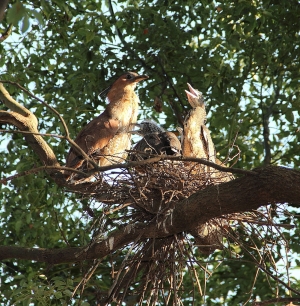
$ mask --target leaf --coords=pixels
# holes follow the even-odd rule
[[[63,295],[62,296],[62,292],[58,291],[59,292],[54,292],[54,295],[56,299],[61,299]]]
[[[116,23],[116,27],[120,29],[121,27],[122,29],[123,24],[123,20],[117,20]]]
[[[95,35],[95,33],[90,31],[86,33],[86,42],[89,42],[94,39]]]
[[[67,296],[71,297],[72,296],[72,292],[69,290],[64,290],[63,293]]]
[[[18,220],[15,222],[15,226],[14,227],[17,234],[19,234],[22,224],[23,226],[23,221],[22,220]]]
[[[12,23],[13,25],[17,25],[19,21],[21,21],[27,14],[27,12],[25,6],[19,1],[17,1],[17,2],[13,4],[11,8],[9,9],[7,13],[7,17],[8,23]]]
[[[289,108],[285,114],[285,118],[288,119],[286,120],[293,124],[294,122],[295,124],[295,118],[293,112],[293,110],[292,112]]]
[[[21,32],[24,33],[28,30],[30,24],[29,22],[29,18],[27,12],[24,16],[23,21],[22,19],[22,23]]]
[[[31,12],[37,20],[39,24],[43,26],[44,25],[44,21],[43,17],[41,13],[35,10],[31,10]]]

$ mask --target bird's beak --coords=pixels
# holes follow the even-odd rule
[[[140,124],[138,123],[132,123],[131,126],[132,129],[128,131],[128,133],[135,134],[139,134],[140,130],[141,129],[134,130],[135,127],[139,127],[140,129]]]
[[[137,82],[150,78],[148,77],[150,76],[145,75],[138,75],[134,78],[134,82],[138,83]]]
[[[98,96],[102,97],[100,98],[105,98],[107,95],[112,86],[111,85],[98,94]]]
[[[196,90],[188,83],[187,84],[189,88],[189,91],[185,90],[185,91],[187,95],[188,100],[190,100],[190,98],[198,98],[198,94]]]

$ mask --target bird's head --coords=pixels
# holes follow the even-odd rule
[[[139,128],[138,130],[132,130],[131,133],[141,135],[139,136],[144,136],[148,134],[151,134],[164,132],[164,129],[154,122],[155,121],[149,120],[144,120],[144,121],[140,123],[136,123],[133,125]]]
[[[194,89],[188,82],[187,84],[189,88],[189,91],[185,90],[189,102],[192,107],[195,108],[199,106],[203,107],[203,108],[205,107],[204,100],[202,93],[196,89]]]
[[[118,91],[123,92],[126,87],[127,89],[128,85],[131,89],[135,88],[137,83],[141,81],[150,78],[146,75],[138,75],[137,73],[133,72],[127,72],[123,74],[117,79],[117,80],[113,82],[114,83],[104,90],[99,94],[102,97],[109,96],[109,94],[114,94],[114,92]]]
[[[122,83],[124,87],[128,85],[132,85],[134,86],[139,82],[141,81],[150,78],[146,75],[138,75],[137,73],[133,72],[126,72],[115,81],[121,85]]]

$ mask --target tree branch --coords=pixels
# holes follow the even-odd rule
[[[21,131],[27,131],[25,138],[27,142],[28,142],[44,164],[51,167],[53,166],[58,167],[60,166],[53,151],[52,150],[39,134],[40,134],[37,129],[38,121],[35,115],[28,110],[11,97],[4,87],[0,81],[0,99],[4,101],[5,105],[14,112],[0,111],[0,122],[7,123],[11,124],[15,126]],[[91,164],[96,168],[98,164],[88,156],[69,136],[69,132],[67,126],[65,122],[59,113],[52,107],[42,100],[32,94],[26,89],[17,83],[9,81],[3,81],[9,83],[16,86],[21,89],[33,98],[41,102],[58,116],[63,125],[66,135],[64,137],[80,155],[81,155]]]
[[[300,171],[279,167],[269,166],[269,167],[255,170],[258,174],[255,176],[245,176],[223,184],[210,186],[190,196],[189,198],[175,204],[174,209],[170,209],[166,214],[162,214],[147,224],[141,223],[126,226],[121,229],[114,232],[106,239],[101,242],[81,248],[49,249],[26,248],[3,246],[0,247],[0,260],[12,258],[40,261],[55,264],[66,262],[71,262],[101,258],[109,254],[134,241],[140,236],[141,239],[156,238],[162,238],[183,232],[192,230],[197,225],[202,224],[213,218],[217,218],[228,214],[251,211],[270,204],[283,203],[291,203],[296,206],[300,206]]]

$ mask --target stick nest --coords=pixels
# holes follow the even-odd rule
[[[268,213],[261,214],[253,213],[234,214],[212,219],[192,231],[158,239],[137,240],[123,249],[125,258],[118,265],[117,271],[113,278],[110,290],[105,294],[101,296],[101,305],[112,303],[119,305],[123,303],[154,305],[159,301],[164,300],[165,305],[176,305],[181,303],[181,299],[184,295],[184,290],[182,286],[185,277],[189,277],[194,283],[194,291],[203,296],[203,289],[200,284],[199,273],[207,275],[208,271],[202,265],[199,259],[212,254],[218,249],[232,254],[231,243],[243,245],[243,240],[248,239],[248,244],[245,249],[254,248],[258,249],[257,256],[261,256],[259,244],[253,240],[249,242],[249,238],[253,233],[253,224],[259,220],[269,225],[265,232],[270,232],[270,217]],[[167,214],[169,209],[172,209],[177,202],[187,198],[192,194],[211,185],[219,184],[233,179],[232,175],[197,163],[165,160],[135,168],[106,172],[93,183],[93,197],[97,203],[102,202],[103,214],[94,221],[94,241],[102,237],[114,228],[139,222],[146,224],[162,214]],[[234,230],[234,226],[242,225],[242,233]],[[254,261],[256,255],[252,255]]]

